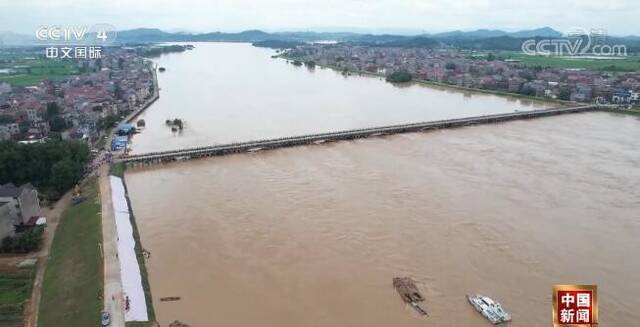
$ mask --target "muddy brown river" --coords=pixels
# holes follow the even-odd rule
[[[281,59],[270,58],[276,51],[251,46],[245,43],[196,43],[195,50],[164,55],[153,60],[167,71],[158,74],[160,98],[139,117],[147,122],[144,131],[133,138],[131,149],[133,153],[140,153],[300,135],[381,126],[531,110],[550,107],[549,103],[463,91],[446,88],[413,84],[399,86],[384,82],[382,78],[352,75],[346,76],[330,69],[297,67]],[[172,132],[164,121],[180,117],[186,124],[182,132]]]
[[[144,247],[152,253],[147,264],[157,318],[164,327],[176,318],[193,326],[262,326],[285,327],[318,326],[489,326],[488,322],[467,303],[464,294],[481,293],[500,301],[513,317],[512,326],[551,326],[551,291],[553,284],[598,284],[601,326],[636,326],[640,320],[640,122],[639,118],[605,113],[588,113],[432,132],[407,134],[220,157],[128,170],[126,179]],[[425,306],[431,315],[424,319],[404,304],[392,286],[392,277],[409,276],[415,279],[426,298]],[[160,302],[159,297],[181,296],[180,302]]]

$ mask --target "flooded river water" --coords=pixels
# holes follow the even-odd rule
[[[154,60],[167,71],[158,74],[160,89],[160,99],[139,117],[146,122],[146,130],[133,138],[132,153],[138,153],[264,139],[405,123],[410,123],[545,108],[548,104],[513,98],[459,91],[421,85],[397,86],[369,76],[345,76],[330,69],[297,67],[281,59],[272,59],[274,51],[241,43],[197,43],[194,50],[181,53],[168,54]],[[178,117],[186,122],[183,132],[174,134],[164,121]]]
[[[423,133],[415,133],[206,159],[128,170],[126,178],[143,245],[152,255],[147,263],[157,318],[163,326],[177,318],[194,326],[262,326],[285,327],[316,326],[486,326],[490,324],[466,303],[465,294],[481,293],[499,300],[513,316],[512,326],[551,326],[551,289],[554,284],[598,284],[601,326],[635,326],[640,320],[640,148],[640,121],[634,117],[602,113],[589,113]],[[424,293],[430,317],[422,319],[402,303],[391,282],[394,276],[412,276]],[[181,296],[180,302],[160,302],[159,297]]]

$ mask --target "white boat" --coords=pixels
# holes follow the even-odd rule
[[[476,294],[475,296],[471,296],[467,295],[468,300],[475,308],[479,312],[489,320],[493,324],[498,324],[508,322],[511,320],[511,316],[505,311],[499,303],[486,296]]]

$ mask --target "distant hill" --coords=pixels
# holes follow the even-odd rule
[[[270,34],[259,30],[250,30],[237,33],[228,33],[218,32],[190,35],[191,37],[190,41],[223,41],[246,42],[251,42],[262,41],[270,39],[275,39]]]
[[[364,35],[352,39],[349,42],[357,44],[372,46],[410,47],[415,47],[434,48],[444,44],[441,39],[424,36],[409,36],[387,35]]]
[[[539,37],[543,38],[556,37],[562,37],[561,33],[549,27],[545,27],[536,29],[519,31],[511,33],[499,30],[480,29],[473,31],[455,31],[433,34],[426,34],[414,36],[385,34],[362,34],[346,32],[287,32],[269,33],[258,30],[250,30],[237,33],[214,32],[206,33],[170,33],[158,29],[142,28],[118,32],[118,41],[123,42],[155,42],[172,41],[176,42],[217,41],[256,42],[269,40],[292,41],[314,41],[323,40],[352,41],[381,44],[391,42],[399,42],[413,39],[416,43],[433,43],[424,41],[428,39],[464,39],[475,40],[502,37],[525,38]]]
[[[8,31],[0,31],[0,47],[5,46],[19,46],[33,44],[34,42],[34,38],[30,36],[15,33]]]
[[[535,37],[548,38],[561,37],[563,34],[549,27],[540,28],[531,30],[524,30],[510,33],[499,30],[495,30],[481,29],[467,32],[459,31],[454,31],[429,35],[436,38],[454,38],[477,39],[501,37],[505,36],[517,38],[530,38]]]
[[[381,34],[363,34],[348,32],[284,32],[270,33],[259,30],[250,30],[234,33],[221,32],[195,33],[176,32],[172,33],[155,28],[141,28],[119,31],[117,42],[129,44],[134,43],[169,42],[197,42],[216,41],[256,43],[263,46],[282,46],[314,41],[329,40],[374,46],[421,47],[431,48],[441,46],[449,46],[467,49],[490,50],[507,50],[520,51],[522,42],[528,39],[558,38],[563,37],[561,33],[549,27],[544,27],[535,29],[512,32],[507,32],[499,30],[481,29],[473,31],[455,31],[433,34],[409,35]],[[15,45],[27,45],[34,44],[34,37],[8,32],[0,32],[0,46]],[[607,39],[614,44],[625,44],[629,53],[640,53],[640,36],[626,36],[624,37],[611,37]]]
[[[518,38],[530,38],[534,37],[551,38],[558,38],[563,36],[563,34],[549,27],[540,28],[531,30],[525,30],[512,33],[508,33],[508,36]]]
[[[429,36],[436,38],[484,38],[491,37],[504,36],[508,33],[499,30],[495,30],[479,29],[480,30],[465,32],[459,30],[455,31],[440,33]]]
[[[165,32],[159,29],[151,28],[139,28],[137,29],[119,31],[117,34],[117,38],[119,41],[134,42],[152,42],[171,41],[175,39],[184,34],[180,33],[173,33]]]
[[[261,41],[253,42],[252,44],[253,46],[260,47],[278,49],[287,49],[294,48],[297,46],[305,44],[302,42],[297,41],[277,40],[263,40],[265,41]]]
[[[348,32],[281,32],[270,34],[274,37],[283,38],[291,40],[300,41],[306,41],[313,40],[311,41],[328,40],[341,41],[353,39],[361,36],[361,34]]]

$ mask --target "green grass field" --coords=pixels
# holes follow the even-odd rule
[[[636,56],[630,56],[619,59],[604,59],[582,58],[575,58],[556,56],[532,56],[517,52],[503,52],[498,54],[499,58],[520,60],[524,65],[571,69],[581,69],[603,71],[628,72],[640,71],[640,57]]]
[[[124,173],[126,169],[126,165],[123,163],[116,163],[111,166],[110,173],[112,175],[122,178],[124,177]]]
[[[64,212],[54,238],[51,251],[44,278],[38,322],[40,327],[75,326],[81,327],[99,325],[101,311],[103,307],[103,302],[98,296],[103,288],[103,262],[99,244],[102,240],[99,196],[96,183],[94,182],[82,191],[88,200],[76,205],[72,205]]]
[[[80,73],[74,62],[68,61],[45,59],[34,59],[7,57],[0,57],[0,69],[11,69],[17,66],[24,67],[29,67],[27,72],[27,68],[20,68],[17,73],[6,74],[0,72],[0,82],[6,82],[14,86],[29,86],[37,84],[42,81],[49,79],[56,80],[62,79],[68,76]]]
[[[23,319],[24,305],[29,298],[31,293],[35,271],[33,267],[15,270],[15,272],[4,272],[0,273],[0,326],[9,327],[19,327],[23,326]]]
[[[125,325],[127,327],[147,327],[154,326],[154,323],[150,322],[139,322],[129,321],[131,322],[126,322]]]

